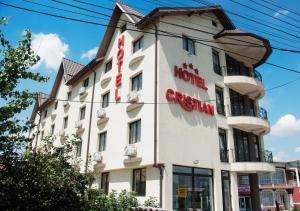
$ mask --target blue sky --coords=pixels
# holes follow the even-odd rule
[[[19,87],[48,93],[51,90],[61,56],[64,56],[80,63],[85,64],[91,59],[102,38],[105,28],[100,26],[84,24],[26,12],[0,5],[0,10],[1,16],[11,16],[8,26],[3,29],[8,39],[15,43],[20,38],[24,29],[31,29],[34,35],[33,37],[35,49],[42,58],[41,62],[34,70],[50,76],[50,80],[45,84],[34,83],[31,81],[22,81]],[[271,133],[265,137],[265,147],[273,151],[274,156],[279,160],[291,160],[300,159],[300,101],[299,96],[300,84],[300,80],[286,86],[267,92],[260,104],[268,110],[268,116],[273,129]],[[298,0],[267,0],[274,2],[287,8],[287,10],[276,8],[266,4],[269,7],[277,11],[277,13],[266,8],[261,7],[248,0],[238,1],[269,14],[271,16],[265,16],[236,4],[228,0],[212,0],[211,2],[222,5],[226,9],[240,14],[246,16],[251,16],[265,21],[265,23],[272,23],[273,27],[280,29],[279,26],[289,28],[283,29],[299,36],[300,28],[300,4]],[[232,15],[228,14],[238,28],[256,33],[266,38],[271,39],[272,46],[287,48],[300,48],[299,40],[296,38],[263,26]],[[265,64],[257,68],[262,74],[264,84],[266,89],[288,82],[300,76],[300,74],[290,72],[273,67]],[[300,72],[300,54],[295,54],[284,52],[274,51],[268,61],[268,62],[299,70]],[[9,3],[16,5],[47,12],[106,24],[108,21],[89,17],[85,17],[45,8],[31,4],[21,0],[11,0]],[[137,1],[129,0],[122,1],[131,5],[135,5],[135,8],[144,14],[156,6],[149,3],[149,0],[141,0]],[[181,6],[186,5],[197,6],[197,2],[176,0],[172,1],[162,0],[158,1],[150,0],[159,4],[173,6]],[[31,0],[33,1],[57,7],[84,13],[100,17],[99,15],[90,13],[59,4],[48,0]],[[110,0],[82,0],[84,1],[112,8],[115,2]],[[64,1],[110,15],[111,11],[77,4],[71,0]],[[254,31],[255,27],[266,32],[283,38],[274,37],[263,33]],[[31,112],[31,108],[19,115],[23,118],[29,116]],[[299,28],[294,27],[273,18],[274,17],[298,26]],[[258,2],[265,3],[261,0],[253,0]],[[292,18],[299,20],[298,23],[290,18]],[[298,14],[290,12],[295,10]]]

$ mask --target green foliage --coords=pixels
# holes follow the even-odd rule
[[[148,199],[144,201],[144,205],[145,207],[149,207],[158,208],[159,206],[159,204],[156,198],[154,197],[149,197]]]
[[[294,206],[293,211],[300,211],[300,208],[295,208]]]

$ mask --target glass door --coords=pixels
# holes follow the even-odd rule
[[[248,196],[243,196],[239,197],[239,203],[240,211],[252,211],[251,204],[251,198]]]

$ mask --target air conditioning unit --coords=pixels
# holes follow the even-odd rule
[[[59,136],[63,137],[64,135],[65,137],[65,132],[62,128],[59,132]]]
[[[79,91],[80,96],[81,95],[85,94],[86,90],[86,88],[85,87],[81,87]]]
[[[78,120],[80,121],[76,121],[75,124],[75,128],[80,129],[78,128],[82,128],[82,121]]]
[[[137,150],[135,145],[134,144],[130,144],[126,146],[125,149],[125,153],[124,155],[126,156],[133,157],[137,155]]]
[[[102,160],[102,156],[101,152],[95,152],[93,155],[93,161],[97,162],[101,162]]]
[[[104,109],[99,109],[97,112],[97,117],[100,118],[105,118],[106,117],[106,113]]]
[[[139,97],[137,91],[132,91],[127,95],[128,101],[128,102],[133,103],[138,101]]]

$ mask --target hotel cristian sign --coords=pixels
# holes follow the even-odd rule
[[[179,104],[185,111],[189,112],[196,111],[205,113],[212,116],[214,115],[214,106],[205,102],[182,93],[171,88],[169,88],[168,90],[167,88],[165,95],[167,100],[172,103]],[[188,64],[184,63],[183,62],[182,67],[174,66],[174,77],[179,79],[193,86],[206,92],[208,90],[206,86],[205,85],[205,80],[197,74],[199,73],[198,69],[194,67],[192,63]]]
[[[117,60],[117,64],[118,72],[116,76],[115,85],[115,101],[119,101],[121,100],[121,96],[119,94],[119,88],[122,84],[122,70],[124,54],[124,43],[125,39],[123,34],[118,40],[118,45]]]

